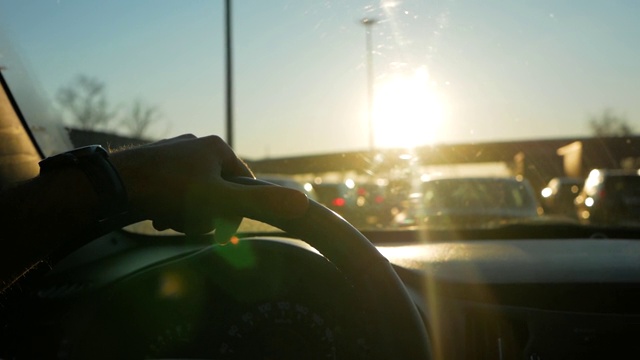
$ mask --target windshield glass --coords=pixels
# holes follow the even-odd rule
[[[290,0],[194,1],[68,1],[0,2],[0,66],[45,156],[93,142],[113,147],[149,142],[190,132],[199,136],[217,134],[226,139],[259,177],[304,191],[362,229],[403,228],[406,224],[428,226],[444,216],[446,226],[458,226],[451,209],[464,209],[482,224],[517,217],[587,223],[611,224],[602,214],[638,203],[633,196],[614,196],[615,190],[637,182],[612,183],[606,202],[592,194],[578,195],[584,181],[593,169],[637,169],[640,159],[636,120],[640,113],[640,65],[637,47],[640,31],[635,2],[488,2],[459,0],[297,1]],[[570,186],[547,188],[550,179],[574,179]],[[466,178],[459,182],[432,182],[436,178]],[[636,211],[623,225],[635,226]]]

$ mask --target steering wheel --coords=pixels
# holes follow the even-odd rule
[[[362,305],[373,319],[371,332],[379,342],[382,359],[431,359],[429,340],[423,321],[415,305],[409,296],[406,289],[388,260],[382,256],[369,240],[350,224],[330,210],[314,201],[309,199],[309,209],[303,217],[292,220],[286,220],[267,217],[256,219],[277,227],[311,245],[342,271],[361,295]],[[265,185],[269,183],[249,178],[233,178],[234,182],[247,185]]]
[[[277,227],[309,244],[319,252],[338,270],[342,279],[346,278],[356,297],[359,316],[365,317],[359,324],[366,324],[365,332],[371,346],[367,353],[378,359],[431,359],[429,340],[423,320],[401,281],[391,265],[359,231],[329,209],[311,200],[307,212],[300,218],[290,220],[271,218],[268,214],[255,219]],[[101,326],[84,325],[93,324],[91,318],[95,315],[99,320],[108,316],[96,309],[101,309],[100,304],[113,307],[114,302],[104,300],[112,297],[111,293],[96,290],[93,294],[80,302],[79,311],[71,312],[69,317],[67,311],[62,312],[68,324],[84,324],[78,327],[63,325],[71,330],[71,339],[83,339],[84,330],[101,329]],[[143,276],[139,282],[137,276],[130,276],[131,282],[121,281],[117,283],[128,286],[121,292],[126,304],[135,293],[130,287],[147,284]],[[83,344],[88,344],[89,354],[96,354],[92,340],[99,346],[108,346],[115,345],[100,337],[95,338],[90,337]],[[95,265],[88,264],[100,276],[114,277],[109,274],[114,268],[99,262]],[[266,182],[249,178],[235,178],[231,181],[247,185],[273,185]],[[25,328],[27,339],[37,339],[29,323],[18,322],[20,329]],[[128,318],[136,313],[121,311],[116,300],[115,311],[125,317],[127,321],[133,320],[134,329],[139,322]],[[71,274],[85,274],[84,268],[72,269]],[[43,316],[34,313],[30,318],[35,319],[37,325]],[[43,331],[42,339],[49,339],[47,331]],[[122,334],[118,333],[115,338],[121,343]],[[55,301],[50,304],[56,309],[59,303]],[[65,277],[70,273],[62,271],[61,276]],[[65,302],[59,302],[66,310]],[[63,284],[75,282],[71,279]],[[47,309],[43,309],[43,314],[47,314]],[[281,251],[290,249],[280,247]]]

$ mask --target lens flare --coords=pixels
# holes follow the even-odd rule
[[[165,273],[160,276],[159,281],[159,292],[162,297],[171,298],[181,297],[184,293],[184,281],[182,277],[178,274],[174,273]]]

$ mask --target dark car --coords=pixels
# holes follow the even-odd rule
[[[516,220],[525,220],[537,218],[542,212],[531,186],[527,180],[515,178],[489,177],[474,177],[472,178],[445,178],[426,181],[421,186],[420,192],[414,193],[408,201],[407,209],[398,214],[395,218],[396,225],[424,225],[430,227],[479,227],[492,226]]]
[[[638,171],[622,170],[612,170],[594,169],[590,173],[582,190],[575,200],[577,215],[580,221],[593,224],[605,224],[636,225],[640,224],[640,175]]]
[[[555,177],[549,181],[546,187],[541,191],[542,205],[546,214],[560,215],[572,218],[576,217],[575,199],[582,188],[584,184],[584,179],[575,177]]]
[[[347,215],[354,211],[356,204],[356,195],[354,187],[343,183],[321,183],[319,184],[313,184],[313,188],[316,194],[318,201],[330,209],[343,216]]]
[[[386,227],[392,221],[394,209],[396,206],[393,196],[389,193],[388,185],[376,183],[364,183],[356,185],[356,192],[357,220],[361,225],[379,227]]]

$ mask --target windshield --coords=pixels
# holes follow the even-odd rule
[[[638,139],[640,65],[637,47],[640,31],[635,2],[580,1],[490,2],[458,0],[300,1],[287,0],[197,1],[68,1],[0,2],[0,66],[45,156],[93,142],[113,147],[149,142],[190,132],[199,136],[217,134],[226,139],[259,177],[304,191],[362,229],[400,228],[408,224],[428,226],[438,217],[451,217],[457,201],[475,218],[490,221],[520,217],[608,225],[608,207],[631,207],[637,200],[612,194],[637,182],[612,183],[607,203],[592,195],[577,196],[592,169],[636,169],[639,165]],[[544,190],[552,179],[576,178],[566,191]],[[625,226],[634,226],[640,212],[629,212]],[[437,178],[463,178],[462,182],[432,182]]]

